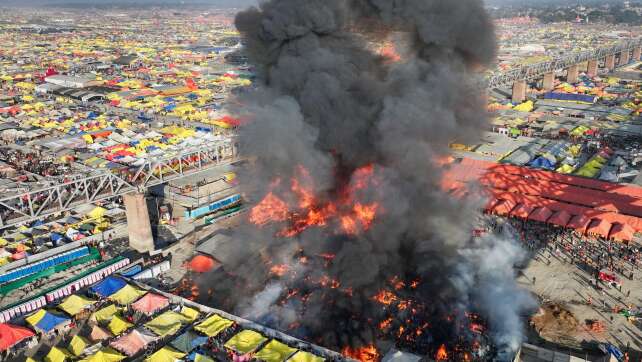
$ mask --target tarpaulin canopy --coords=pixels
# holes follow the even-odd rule
[[[93,325],[90,335],[90,339],[95,342],[97,342],[114,337],[109,332],[97,325]]]
[[[493,210],[494,213],[501,216],[505,216],[509,215],[510,211],[515,207],[515,203],[513,201],[509,200],[502,200],[498,203],[497,203]]]
[[[148,316],[153,314],[157,311],[162,309],[168,306],[169,302],[168,298],[158,294],[154,293],[148,293],[130,306],[136,311],[140,312]]]
[[[111,304],[93,313],[91,317],[89,317],[97,322],[107,321],[112,319],[111,318],[119,312],[120,308],[113,304]]]
[[[111,294],[109,297],[109,299],[114,301],[121,305],[128,305],[132,303],[147,293],[146,291],[139,289],[127,284],[122,288],[115,293]]]
[[[96,219],[103,217],[107,211],[107,210],[101,207],[95,207],[94,209],[90,211],[87,215],[89,218]]]
[[[124,353],[128,356],[132,356],[144,349],[148,346],[148,344],[156,340],[158,338],[143,330],[135,329],[129,333],[119,338],[111,343],[110,345],[117,350]]]
[[[614,223],[611,231],[610,238],[617,241],[631,241],[634,235],[634,231],[632,227],[625,223]]]
[[[534,207],[530,205],[522,203],[521,203],[511,211],[510,214],[512,216],[524,219],[527,219],[530,214],[534,209]]]
[[[107,327],[112,334],[116,336],[120,334],[129,328],[133,326],[133,325],[120,316],[118,315],[117,315],[112,318]]]
[[[261,360],[267,362],[282,362],[288,359],[291,355],[297,351],[297,349],[290,347],[283,343],[276,340],[273,340],[268,343],[252,357],[256,359]]]
[[[19,343],[24,340],[32,337],[35,335],[34,332],[27,328],[4,323],[0,323],[0,351],[4,351]]]
[[[571,228],[582,234],[585,233],[586,229],[591,221],[589,218],[583,215],[576,215],[571,218],[571,219],[567,225],[567,228]]]
[[[44,360],[46,362],[63,362],[67,360],[71,359],[72,356],[66,349],[58,347],[52,347],[51,349],[45,357]]]
[[[87,347],[89,345],[89,341],[85,339],[85,338],[78,335],[74,335],[71,340],[69,344],[68,349],[72,354],[76,356],[80,356]]]
[[[215,264],[214,260],[210,257],[203,255],[197,255],[186,265],[190,270],[201,273],[209,272],[213,269]]]
[[[300,351],[296,353],[287,361],[296,362],[322,362],[326,360],[311,353],[304,351]]]
[[[215,362],[215,360],[208,356],[200,353],[193,353],[193,357],[191,354],[190,357],[194,359],[192,360],[195,362]]]
[[[565,210],[561,210],[556,212],[549,218],[548,223],[559,226],[564,227],[566,226],[572,217],[572,215],[566,211]]]
[[[185,306],[183,306],[180,311],[180,315],[181,313],[190,323],[194,321],[199,318],[200,314],[198,310]]]
[[[182,314],[172,311],[167,311],[158,316],[145,324],[144,326],[155,333],[159,336],[162,337],[176,333],[182,326],[192,321]]]
[[[58,307],[60,309],[73,317],[85,309],[97,302],[85,297],[74,294],[66,298]]]
[[[44,310],[45,309],[41,309],[24,319],[35,329],[47,333],[61,325],[68,323],[69,319],[52,313]]]
[[[124,360],[126,357],[115,350],[111,348],[107,347],[100,350],[94,354],[88,357],[81,360],[80,362],[116,362]]]
[[[115,293],[126,286],[128,284],[123,280],[114,276],[110,276],[90,288],[90,291],[102,297],[108,297]]]
[[[544,223],[550,218],[553,213],[549,208],[545,207],[539,207],[534,211],[530,214],[529,219],[530,220],[536,221]]]
[[[170,342],[170,345],[176,349],[182,352],[188,353],[207,342],[208,338],[198,335],[195,331],[189,330],[184,333],[178,336],[177,338]]]
[[[145,361],[150,362],[175,362],[181,360],[186,354],[169,347],[165,346],[147,358],[146,357]]]
[[[226,345],[224,346],[240,354],[245,354],[253,352],[265,342],[268,339],[256,331],[250,330],[243,330],[234,336],[224,344]]]
[[[194,329],[210,337],[216,336],[221,332],[234,324],[234,322],[228,319],[222,317],[216,314],[214,314],[195,326]]]

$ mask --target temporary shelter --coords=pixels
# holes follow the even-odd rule
[[[95,342],[97,342],[114,337],[109,332],[97,325],[94,325],[90,333],[90,339]]]
[[[587,217],[583,215],[576,215],[572,217],[567,225],[567,228],[575,229],[578,232],[582,234],[586,232],[586,228],[587,228],[591,220]]]
[[[90,342],[86,339],[85,338],[78,335],[74,335],[71,340],[69,344],[68,349],[74,356],[78,356],[82,355],[83,351],[90,345]]]
[[[158,316],[145,324],[145,327],[157,334],[158,336],[162,337],[173,334],[180,330],[182,326],[190,322],[190,319],[183,315],[183,314],[172,311],[167,311]]]
[[[128,356],[132,356],[144,349],[148,346],[148,344],[156,340],[158,338],[150,334],[142,329],[135,329],[130,332],[120,337],[114,341],[110,344],[113,348],[127,355]]]
[[[260,350],[253,357],[264,362],[283,362],[295,353],[298,349],[290,347],[283,343],[276,340],[273,340],[268,343]]]
[[[111,348],[107,347],[100,350],[94,354],[84,359],[80,360],[80,362],[118,362],[124,360],[126,357],[115,350]]]
[[[550,218],[553,213],[549,208],[545,207],[539,207],[534,211],[530,214],[529,219],[530,220],[536,221],[544,223]]]
[[[35,313],[25,318],[25,319],[35,330],[40,332],[47,333],[61,326],[68,324],[70,320],[67,318],[54,314],[43,309],[40,309]]]
[[[121,305],[128,305],[132,303],[147,293],[146,291],[139,289],[128,284],[113,294],[109,295],[109,299],[114,301]]]
[[[44,358],[44,362],[64,362],[71,359],[73,357],[72,356],[66,349],[58,347],[52,347],[48,353]]]
[[[0,351],[4,351],[25,340],[31,338],[35,335],[30,329],[22,327],[4,323],[0,323]]]
[[[110,296],[126,286],[128,284],[123,280],[114,276],[110,276],[99,283],[91,287],[90,291],[104,298]]]
[[[210,257],[203,255],[198,254],[190,261],[187,266],[190,270],[201,273],[209,272],[213,269],[215,264],[214,260]]]
[[[152,315],[156,312],[168,306],[169,302],[168,298],[158,294],[154,293],[148,293],[131,305],[132,309],[148,316]]]
[[[600,236],[604,238],[608,238],[612,224],[605,220],[597,218],[599,219],[593,219],[587,228],[586,233],[591,235]]]
[[[226,345],[224,346],[235,352],[242,355],[256,351],[266,340],[268,339],[256,331],[250,330],[243,330],[234,336],[224,344]]]
[[[534,209],[534,207],[530,205],[522,203],[521,203],[513,209],[510,213],[510,216],[519,217],[517,218],[527,219],[530,214]]]
[[[120,335],[123,332],[129,328],[133,326],[133,325],[125,320],[125,319],[118,315],[117,315],[112,318],[107,327],[112,334],[116,336]]]
[[[147,362],[175,362],[181,360],[186,354],[176,350],[170,347],[165,346],[144,360]]]
[[[303,351],[298,351],[287,361],[296,362],[324,362],[324,358],[319,357],[309,352]]]
[[[568,211],[563,210],[555,212],[548,220],[548,223],[559,226],[563,227],[567,227],[566,226],[572,217],[572,215],[567,212]]]
[[[618,241],[631,241],[634,236],[634,232],[633,228],[629,225],[625,223],[614,223],[612,228],[610,234],[609,238]]]
[[[228,319],[222,317],[216,314],[214,314],[206,319],[200,323],[194,326],[194,329],[210,337],[216,336],[221,332],[226,329],[232,326],[234,322]]]
[[[119,312],[120,308],[113,304],[111,304],[97,311],[92,314],[91,319],[96,321],[97,322],[107,321],[111,320],[111,318]]]
[[[188,353],[200,346],[206,343],[208,338],[202,336],[191,330],[189,330],[184,333],[178,336],[177,338],[170,342],[170,345],[180,352]]]
[[[79,295],[73,294],[65,299],[58,307],[61,310],[72,316],[74,316],[96,303],[96,301],[90,299]]]

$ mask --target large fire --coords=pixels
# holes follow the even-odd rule
[[[302,167],[298,167],[297,175],[291,178],[287,196],[293,196],[295,200],[292,205],[288,205],[284,197],[277,196],[274,189],[281,185],[279,181],[274,182],[272,186],[273,191],[269,192],[258,204],[251,209],[248,220],[259,227],[272,223],[282,223],[288,221],[277,234],[283,237],[293,237],[312,227],[325,227],[333,220],[337,226],[336,233],[354,235],[369,229],[381,208],[377,202],[361,202],[356,199],[356,193],[375,183],[372,166],[366,166],[354,171],[352,183],[339,191],[339,196],[329,201],[321,201],[315,196],[313,183],[307,170]]]
[[[377,349],[374,345],[368,345],[363,347],[357,348],[346,347],[342,350],[342,354],[347,357],[358,360],[362,362],[375,362],[379,360],[379,353]]]

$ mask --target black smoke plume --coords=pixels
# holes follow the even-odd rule
[[[258,203],[270,191],[278,192],[293,210],[297,199],[289,196],[289,180],[307,169],[308,186],[320,202],[339,198],[343,189],[357,182],[354,172],[364,166],[373,166],[372,184],[359,190],[358,200],[380,204],[374,224],[356,235],[342,233],[331,227],[311,227],[290,238],[278,232],[288,220],[259,226],[248,223],[235,231],[237,246],[228,249],[224,277],[208,277],[206,283],[212,290],[215,303],[327,347],[337,349],[375,344],[382,350],[393,345],[432,356],[442,343],[451,350],[478,338],[468,333],[466,310],[479,312],[489,327],[498,351],[510,352],[518,347],[522,333],[518,314],[524,304],[522,292],[515,287],[512,266],[522,255],[510,241],[488,238],[471,242],[471,232],[477,213],[475,205],[442,192],[442,168],[438,161],[448,155],[448,143],[474,141],[487,126],[483,93],[478,87],[479,71],[493,64],[496,46],[493,26],[480,0],[272,0],[238,14],[236,24],[243,37],[247,53],[260,78],[258,89],[243,97],[241,113],[253,120],[239,132],[243,152],[257,159],[242,178],[248,198]],[[392,290],[400,299],[411,300],[412,310],[396,303],[386,306],[372,299],[380,290]],[[393,62],[376,52],[376,46],[392,38],[402,61]],[[288,274],[280,277],[270,272],[270,265],[287,264]],[[377,324],[392,315],[391,326],[384,331]],[[336,281],[334,288],[315,281],[325,278]],[[392,285],[400,279],[406,283],[396,290]],[[335,255],[330,259],[318,255]]]

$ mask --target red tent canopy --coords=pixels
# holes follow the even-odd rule
[[[147,294],[131,305],[133,309],[142,313],[149,316],[162,309],[169,305],[169,299],[161,295],[154,293],[147,293]]]
[[[593,219],[586,230],[587,234],[598,235],[603,237],[608,238],[610,230],[611,230],[612,224],[602,219]]]
[[[505,216],[509,215],[510,211],[515,207],[515,202],[514,202],[510,200],[501,200],[494,208],[494,213],[501,216]]]
[[[216,262],[212,258],[202,255],[196,255],[186,266],[191,270],[196,272],[203,273],[210,271],[214,268]]]
[[[540,207],[530,214],[529,219],[530,220],[536,221],[544,223],[550,218],[553,213],[549,208],[545,207]]]
[[[583,215],[575,215],[569,222],[567,225],[568,228],[571,228],[583,234],[586,230],[587,227],[590,222],[590,219]]]
[[[29,329],[22,327],[17,326],[3,323],[0,323],[0,351],[4,351],[10,348],[20,342],[26,339],[33,337],[35,333]]]
[[[560,210],[562,211],[557,211],[553,216],[549,218],[548,223],[564,227],[566,226],[572,217],[572,215],[566,211],[564,210]]]
[[[624,224],[620,223],[614,223],[611,231],[610,238],[617,241],[631,241],[633,238],[634,231],[632,227],[625,223]]]
[[[528,217],[535,208],[532,206],[527,204],[521,203],[511,211],[510,215],[516,217],[524,219],[527,219]]]
[[[497,199],[498,198],[490,197],[484,208],[487,211],[491,212],[494,208],[501,200]]]

